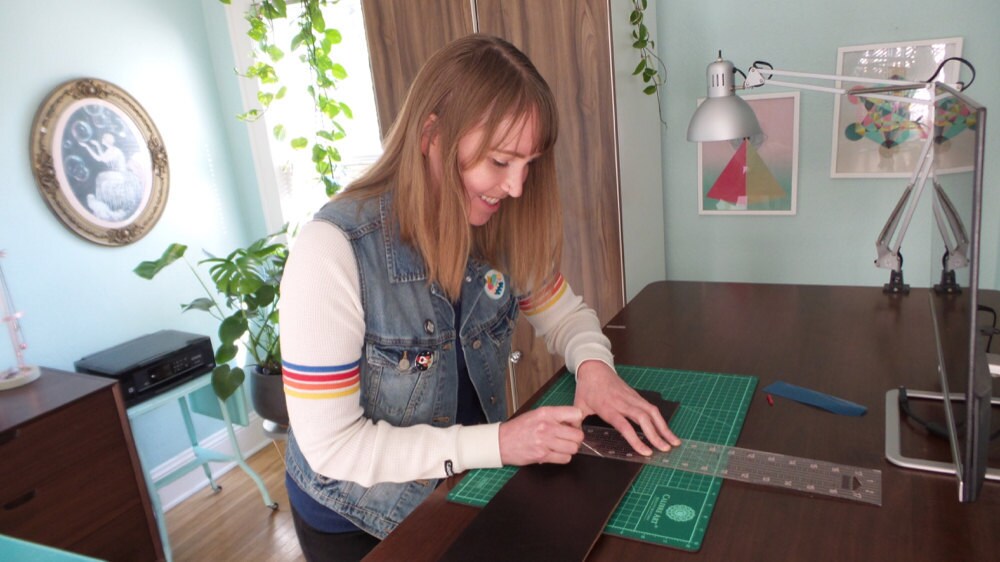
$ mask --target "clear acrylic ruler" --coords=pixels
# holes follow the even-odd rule
[[[649,458],[636,453],[616,430],[604,427],[584,425],[584,445],[579,452],[584,454],[674,469],[748,483],[770,486],[816,495],[823,495],[882,506],[881,471],[777,454],[684,439],[682,445],[667,452],[655,451]]]

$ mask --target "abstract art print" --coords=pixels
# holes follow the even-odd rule
[[[754,111],[763,131],[757,136],[731,141],[698,143],[698,165],[699,214],[712,215],[795,215],[796,209],[798,162],[799,92],[778,93],[741,96]]]
[[[928,105],[861,97],[848,95],[838,95],[834,106],[831,178],[870,178],[909,177],[916,165],[923,142],[931,132],[928,126]],[[948,38],[931,40],[842,47],[838,50],[837,75],[924,82],[932,78],[949,83],[958,82],[961,63],[953,61],[943,65],[936,76],[939,66],[949,58],[962,56],[962,38]],[[874,87],[872,84],[854,84],[844,81],[837,85],[849,90]],[[912,97],[929,97],[929,93],[916,91]]]

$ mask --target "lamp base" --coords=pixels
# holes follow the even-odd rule
[[[953,271],[942,270],[940,283],[933,286],[933,288],[936,294],[960,294],[962,291],[960,286],[957,282],[955,272]]]
[[[893,294],[908,295],[911,287],[903,282],[903,274],[901,270],[897,271],[894,270],[890,272],[890,282],[883,285],[883,293],[888,294]]]
[[[0,391],[19,387],[29,383],[40,377],[40,369],[36,366],[26,366],[13,367],[4,374],[0,376]]]

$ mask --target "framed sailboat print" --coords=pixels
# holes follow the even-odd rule
[[[699,215],[796,215],[798,160],[799,92],[783,92],[743,96],[755,113],[763,131],[760,135],[732,141],[698,143],[698,187]]]

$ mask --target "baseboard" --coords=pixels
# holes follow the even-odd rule
[[[208,479],[202,470],[193,470],[159,490],[161,504],[165,512],[209,485]],[[234,427],[234,433],[241,452],[246,459],[264,447],[270,445],[270,440],[263,434],[261,418],[251,411],[249,415],[248,425],[244,427],[238,426]],[[194,453],[190,449],[175,456],[151,470],[150,475],[154,482],[194,460]],[[227,454],[234,453],[224,428],[200,441],[202,446]],[[214,480],[237,466],[235,462],[228,463],[209,463]]]

